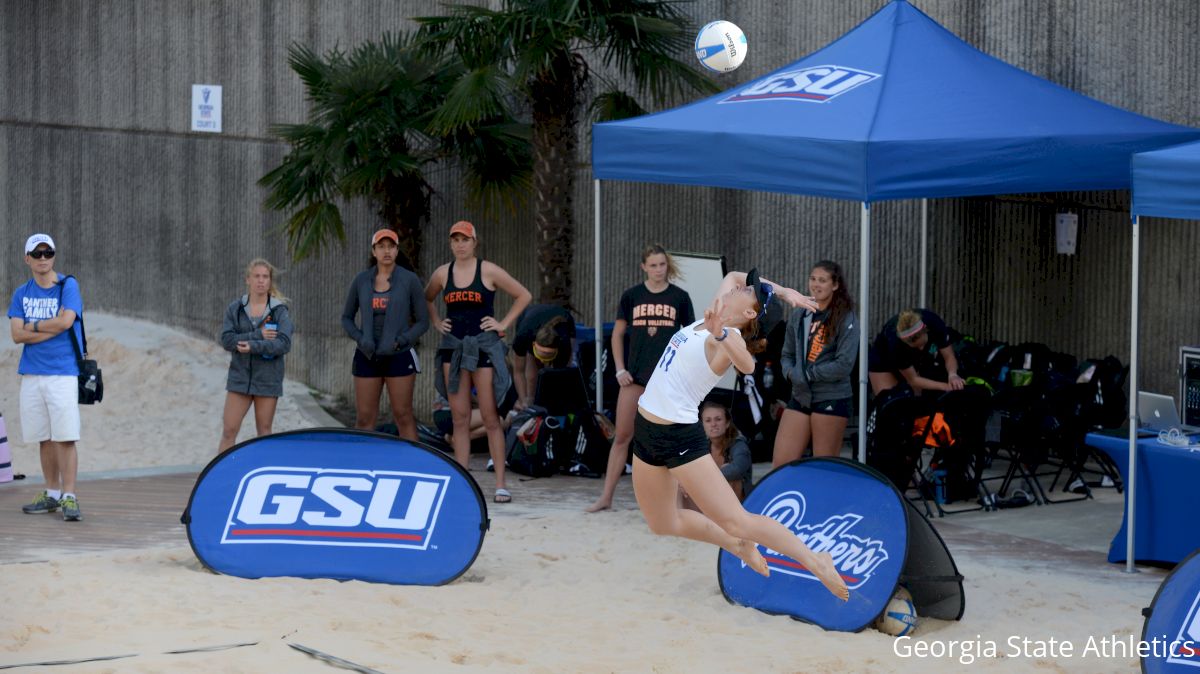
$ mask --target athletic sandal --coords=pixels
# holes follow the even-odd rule
[[[508,503],[512,501],[511,493],[506,488],[497,488],[494,497],[494,502],[499,503]]]

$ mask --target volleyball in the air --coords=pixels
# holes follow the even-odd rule
[[[898,586],[895,593],[890,600],[885,610],[874,623],[875,629],[886,634],[897,637],[909,635],[916,628],[918,620],[917,613],[910,594],[907,589],[902,586]]]
[[[747,41],[744,33],[738,26],[728,21],[720,20],[707,23],[698,33],[695,44],[696,55],[702,65],[708,69],[717,72],[731,72],[740,66],[744,60],[747,52]]]

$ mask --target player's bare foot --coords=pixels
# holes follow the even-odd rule
[[[605,510],[610,510],[612,506],[611,502],[606,502],[602,500],[599,500],[584,509],[586,513],[593,513]]]
[[[758,550],[758,546],[754,542],[744,539],[739,539],[738,543],[733,553],[756,572],[763,576],[769,576],[769,568],[765,559]]]
[[[817,561],[811,570],[830,592],[843,601],[848,601],[849,591],[833,562],[831,555],[825,551],[815,555]]]

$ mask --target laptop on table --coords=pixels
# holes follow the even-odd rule
[[[1137,414],[1139,425],[1137,432],[1137,438],[1157,437],[1160,431],[1168,430],[1172,428],[1184,430],[1172,396],[1139,391],[1137,401]],[[1128,426],[1115,429],[1104,429],[1097,432],[1103,435],[1125,438],[1129,435]]]

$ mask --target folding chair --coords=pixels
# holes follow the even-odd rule
[[[948,391],[939,396],[933,406],[934,415],[940,412],[951,431],[953,442],[951,446],[938,448],[932,458],[945,473],[943,479],[944,498],[933,500],[939,516],[964,512],[992,509],[992,499],[982,481],[987,455],[985,443],[987,423],[992,411],[990,390],[984,386],[971,385],[957,391]],[[943,506],[956,500],[977,499],[977,505],[948,509]]]
[[[867,419],[867,464],[879,471],[892,482],[901,493],[905,495],[911,485],[919,491],[927,486],[922,484],[918,469],[925,440],[925,435],[913,436],[914,423],[920,417],[929,415],[932,404],[930,400],[915,396],[907,388],[899,387],[882,393],[875,398],[874,405]],[[927,516],[933,516],[927,500],[924,504]]]
[[[983,477],[979,480],[984,486],[987,501],[994,503],[1007,497],[1008,491],[1014,482],[1018,481],[1025,487],[1024,491],[1038,505],[1042,504],[1038,489],[1034,487],[1032,472],[1044,459],[1044,450],[1040,445],[1038,435],[1029,426],[1033,423],[1035,407],[1041,397],[1033,386],[1001,388],[992,398],[992,408],[999,422],[999,437],[993,442],[987,442],[986,465],[995,465],[995,461],[1005,461],[1009,465],[1001,476]],[[987,483],[1000,481],[1000,487],[992,493],[987,488]]]

